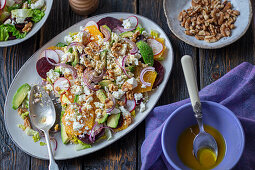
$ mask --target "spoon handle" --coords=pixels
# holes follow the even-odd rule
[[[184,55],[181,60],[183,70],[186,82],[188,89],[189,94],[195,116],[197,119],[202,118],[201,106],[200,99],[198,94],[198,90],[196,78],[193,61],[190,55]]]
[[[49,131],[44,131],[45,136],[48,150],[50,164],[49,165],[49,170],[59,170],[58,166],[55,161],[52,153],[52,149],[51,147],[49,135]]]

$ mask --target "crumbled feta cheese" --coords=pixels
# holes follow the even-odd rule
[[[129,79],[125,82],[127,82],[133,86],[133,88],[137,87],[137,80],[133,77]]]
[[[83,86],[84,88],[84,92],[86,95],[90,95],[91,93],[89,88],[85,85]]]
[[[114,98],[119,99],[126,93],[120,89],[117,90],[119,91],[114,91],[112,94]]]
[[[86,101],[86,103],[90,104],[93,100],[93,97],[91,95]]]
[[[47,84],[45,87],[46,90],[51,91],[53,90],[53,88],[51,84]]]
[[[75,118],[74,117],[69,115],[68,113],[65,117],[65,120],[66,122],[71,121],[75,121]]]
[[[22,17],[17,17],[16,19],[16,23],[20,24],[25,23],[25,19],[27,19]]]
[[[63,67],[60,67],[60,72],[64,74],[67,74],[68,75],[72,73],[71,69]]]
[[[83,90],[82,86],[74,85],[71,87],[71,93],[75,95],[79,95],[83,93]]]
[[[120,106],[119,108],[124,116],[130,116],[132,114],[123,107],[125,106]]]
[[[73,41],[78,42],[82,42],[83,38],[83,34],[85,33],[82,32],[77,32],[79,33],[73,36]]]
[[[38,0],[33,4],[31,4],[31,9],[40,9],[44,6],[45,0]]]
[[[82,117],[82,115],[79,115],[76,117],[79,122]]]
[[[111,114],[117,114],[121,112],[119,109],[115,108],[111,111],[110,115]]]
[[[88,110],[91,110],[93,108],[90,104],[86,103],[84,103],[82,109],[83,111],[84,109],[84,108]]]
[[[141,93],[135,93],[134,96],[135,100],[138,101],[142,99],[143,98],[143,94]]]
[[[146,111],[145,110],[146,108],[144,103],[142,101],[140,104],[140,112]]]
[[[98,108],[103,109],[104,105],[103,103],[98,102],[94,102],[95,107]]]
[[[65,54],[61,56],[61,63],[72,62],[74,59],[74,57],[72,53],[69,52],[65,53]]]
[[[82,102],[86,101],[86,96],[87,95],[83,94],[79,96],[78,99],[79,102]]]
[[[123,75],[119,76],[116,78],[116,84],[118,85],[122,85],[124,82],[125,81]]]
[[[11,24],[11,19],[7,19],[4,23],[5,24]]]
[[[148,87],[144,84],[142,84],[141,88],[145,88]]]
[[[64,41],[68,44],[70,44],[72,41],[73,40],[71,36],[69,35],[68,35],[64,37]]]
[[[57,72],[56,72],[52,69],[50,70],[46,73],[48,78],[53,82],[55,82],[60,76],[61,75]]]
[[[121,25],[125,28],[123,29],[127,29],[135,27],[135,25],[131,22],[130,21],[129,17],[128,19],[123,20],[123,24]]]
[[[86,26],[80,26],[80,31],[84,31],[85,27]]]
[[[100,109],[96,109],[95,114],[97,115],[97,119],[100,119],[102,116],[102,110]]]
[[[149,33],[146,31],[142,31],[142,35],[144,35],[147,39],[149,37]]]
[[[84,125],[79,123],[80,122],[75,121],[74,123],[73,121],[73,130],[76,131],[77,131],[84,127]]]
[[[129,56],[126,61],[128,64],[132,64],[139,65],[138,58],[136,58],[136,55],[129,55]]]
[[[121,50],[120,49],[119,54],[124,56],[126,54],[127,48],[127,44],[123,44]]]

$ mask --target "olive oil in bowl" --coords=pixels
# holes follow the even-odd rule
[[[179,138],[177,148],[178,154],[182,162],[187,166],[192,169],[201,170],[211,169],[215,167],[223,160],[225,153],[225,143],[224,139],[220,133],[214,128],[210,126],[206,125],[204,127],[205,131],[213,136],[217,143],[218,147],[218,157],[216,157],[215,153],[211,150],[207,148],[200,149],[198,153],[198,158],[197,160],[193,154],[193,141],[195,137],[199,132],[198,126],[196,125],[195,125],[190,127],[183,131]]]

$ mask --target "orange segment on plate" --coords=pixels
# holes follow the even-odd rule
[[[98,36],[102,36],[100,37],[103,38],[103,35],[98,29],[95,25],[93,25],[85,27],[85,30],[89,31],[89,32],[93,38],[94,37],[97,41],[99,39]]]
[[[163,45],[163,49],[159,54],[155,55],[154,54],[154,59],[159,61],[164,60],[165,57],[163,56],[164,52],[166,49],[165,42],[164,38],[157,38],[154,40],[156,40],[162,44]]]
[[[151,91],[154,83],[157,76],[157,72],[155,71],[149,71],[145,73],[143,78],[145,82],[151,83],[151,86],[148,86],[144,88],[142,88],[142,84],[143,83],[139,82],[137,87],[134,90],[135,93],[141,93]],[[138,78],[140,75],[141,69],[136,69],[137,74],[136,72],[135,74],[137,75]]]

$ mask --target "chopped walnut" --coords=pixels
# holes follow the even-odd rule
[[[126,95],[127,100],[133,100],[134,99],[134,95],[133,91],[128,91],[127,90]]]
[[[77,65],[76,63],[75,68],[78,72],[79,73],[83,73],[84,69],[85,69],[84,65],[78,64]]]
[[[107,70],[107,74],[109,79],[112,80],[116,79],[115,78],[114,71],[112,70]]]
[[[127,104],[123,101],[118,101],[117,103],[121,106],[125,106]]]
[[[121,50],[122,46],[122,44],[120,43],[114,43],[111,49],[112,52],[117,52]]]
[[[105,107],[106,109],[111,108],[112,108],[113,104],[114,104],[113,101],[108,98],[105,100]]]
[[[240,15],[240,12],[232,9],[233,7],[231,2],[227,1],[221,2],[221,0],[191,0],[192,7],[186,10],[181,11],[178,16],[178,20],[180,21],[180,25],[185,28],[185,34],[191,36],[195,36],[195,38],[199,40],[203,40],[210,43],[215,42],[219,40],[223,37],[227,37],[231,36],[231,29],[235,28],[234,24],[238,15]]]
[[[91,48],[90,47],[86,47],[84,50],[86,54],[91,55],[92,57],[93,53],[93,52]]]
[[[99,89],[101,88],[101,85],[94,85],[94,88],[98,90]]]
[[[134,42],[138,41],[137,40],[137,37],[140,36],[140,31],[138,29],[133,35],[131,40]]]
[[[27,112],[27,109],[19,107],[18,110],[18,114],[21,115],[23,113]]]
[[[94,60],[99,61],[100,60],[100,56],[98,55],[94,55]]]
[[[28,22],[30,23],[25,24],[24,29],[23,27],[22,32],[29,32],[32,28],[33,25],[32,22]]]
[[[27,129],[27,127],[31,128],[31,126],[30,122],[29,117],[25,117],[24,121],[24,125]]]
[[[125,92],[129,91],[133,89],[133,85],[132,85],[127,82],[126,82],[122,85],[121,90]]]
[[[116,86],[113,84],[109,84],[108,87],[110,92],[117,91],[118,90],[118,86]]]

